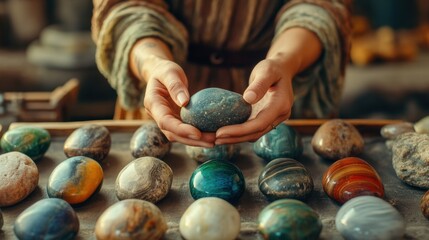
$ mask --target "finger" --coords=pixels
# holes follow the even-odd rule
[[[252,72],[249,82],[249,85],[245,91],[244,90],[243,96],[244,100],[250,104],[254,104],[260,100],[265,94],[279,79],[274,77],[275,75],[271,74],[269,68],[268,64],[258,64]]]
[[[187,79],[183,69],[178,66],[173,66],[175,67],[170,68],[163,76],[158,79],[167,89],[170,95],[176,104],[177,105],[181,107],[185,106],[189,100],[190,96],[187,87]]]
[[[163,131],[164,135],[171,141],[174,142],[179,142],[186,145],[193,146],[197,146],[201,147],[210,148],[214,147],[214,142],[208,142],[200,140],[196,140],[182,137],[177,135],[172,132],[168,131]]]

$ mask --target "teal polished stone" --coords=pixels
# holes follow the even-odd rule
[[[28,156],[34,161],[40,160],[44,155],[48,149],[51,143],[51,137],[48,131],[42,128],[30,126],[24,126],[8,130],[2,137],[0,143],[3,152],[8,152],[17,151],[23,153]]]
[[[155,122],[151,121],[144,124],[137,129],[134,133],[130,141],[130,149],[133,157],[138,158],[142,157],[149,156],[161,159],[168,153],[169,153],[172,145],[170,141],[166,137]]]
[[[245,122],[249,117],[251,113],[251,105],[245,101],[241,95],[237,93],[219,88],[206,88],[194,94],[187,105],[181,109],[180,115],[184,123],[187,123],[192,125],[204,132],[214,132],[218,129],[224,126],[238,124]]]
[[[258,228],[265,239],[276,240],[289,240],[287,239],[305,240],[318,239],[322,229],[322,225],[318,213],[301,201],[292,199],[280,199],[282,200],[277,200],[262,209],[258,217],[259,224]]]
[[[281,123],[274,129],[264,135],[255,142],[253,144],[253,149],[256,154],[260,157],[267,161],[270,161],[277,158],[287,158],[298,159],[302,155],[303,151],[303,145],[302,140],[300,136],[295,129],[285,124],[286,123]]]
[[[211,160],[202,164],[196,169],[194,171],[190,179],[189,184],[191,194],[194,199],[197,199],[205,197],[218,197],[232,203],[234,203],[238,201],[242,195],[245,189],[245,179],[240,169],[230,162],[224,161]]]
[[[79,230],[79,219],[73,208],[64,200],[55,198],[41,199],[23,211],[16,219],[14,226],[14,233],[18,239],[62,239],[66,240],[75,238]]]
[[[271,201],[278,200],[276,199],[291,198],[301,200],[305,200],[312,193],[314,186],[313,179],[307,170],[304,165],[293,159],[287,158],[278,158],[268,163],[259,175],[258,183],[260,191]]]
[[[196,146],[192,146],[186,145],[186,151],[189,157],[194,160],[201,163],[206,162],[210,160],[224,160],[226,161],[234,159],[240,152],[241,148],[238,144],[230,144],[226,145],[215,145],[214,147],[210,148],[200,147]]]

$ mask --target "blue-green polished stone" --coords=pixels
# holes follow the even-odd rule
[[[215,145],[214,147],[210,148],[195,146],[186,145],[186,151],[189,157],[194,160],[201,163],[206,162],[210,160],[224,160],[226,161],[231,160],[236,157],[239,153],[241,149],[241,147],[237,144],[229,144],[225,145]]]
[[[264,135],[255,142],[253,144],[253,149],[256,154],[260,157],[267,161],[270,161],[277,158],[287,158],[298,159],[302,155],[303,151],[303,145],[302,140],[300,136],[295,129],[285,124],[286,123],[281,123],[274,129]]]
[[[244,177],[240,169],[232,163],[225,161],[211,160],[200,165],[193,173],[190,179],[189,185],[191,194],[194,200],[205,197],[219,197],[231,203],[234,203],[238,201],[242,195],[245,189],[245,182]]]
[[[190,99],[189,103],[184,107],[182,107],[180,114],[182,121],[192,125],[204,132],[214,132],[223,126],[243,123],[249,118],[251,111],[251,105],[245,101],[240,94],[230,91],[218,88],[206,88],[194,94]]]
[[[265,239],[276,240],[285,240],[294,239],[298,240],[302,239],[305,240],[318,239],[322,229],[322,225],[318,213],[301,201],[293,199],[281,199],[273,202],[264,208],[260,213],[258,217],[259,224],[258,228]]]
[[[30,126],[24,126],[8,130],[2,137],[0,143],[3,152],[7,152],[16,151],[23,153],[30,157],[33,161],[37,161],[42,158],[48,149],[51,143],[51,137],[48,131],[42,128]]]
[[[260,191],[271,201],[278,200],[276,199],[291,198],[300,200],[304,200],[312,193],[314,186],[313,179],[303,164],[293,159],[287,158],[280,158],[273,160],[266,165],[259,176],[258,183]]]
[[[22,240],[45,239],[74,239],[79,230],[79,220],[73,208],[64,200],[55,198],[48,198],[40,200],[29,207],[20,214],[16,219],[14,225],[14,232],[17,237]]]

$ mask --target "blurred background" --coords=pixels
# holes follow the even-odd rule
[[[94,58],[95,48],[90,35],[90,23],[92,11],[92,0],[0,0],[0,119],[5,123],[13,121],[70,121],[104,119],[112,119],[116,97],[115,93],[97,70]],[[372,118],[401,119],[414,122],[429,114],[429,0],[355,0],[351,2],[353,14],[353,42],[350,61],[346,75],[346,82],[340,114],[340,118]]]

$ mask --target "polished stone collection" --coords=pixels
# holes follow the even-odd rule
[[[14,232],[18,239],[59,239],[70,240],[75,238],[79,230],[79,220],[77,215],[73,208],[64,200],[56,198],[46,198],[38,201],[23,211],[16,219],[14,226]]]
[[[51,143],[51,137],[48,131],[42,128],[29,126],[23,126],[6,131],[3,135],[0,141],[1,148],[4,152],[8,152],[15,151],[23,153],[28,156],[36,162],[40,160],[44,155],[48,149]]]
[[[80,156],[85,156],[93,159],[99,162],[103,161],[107,156],[110,150],[111,144],[111,139],[109,130],[105,127],[101,125],[93,124],[89,124],[78,128],[69,135],[64,144],[64,152],[67,157]]]
[[[319,127],[313,136],[311,143],[314,152],[323,158],[331,160],[336,160],[341,159],[347,157],[357,156],[363,152],[364,148],[364,142],[363,138],[357,129],[351,124],[341,119],[335,119],[327,121]]]
[[[265,240],[266,239],[292,239],[307,240],[318,239],[322,229],[322,225],[318,213],[316,212],[310,207],[301,201],[293,199],[281,199],[273,202],[264,208],[263,208],[258,217],[259,224],[258,228]]]
[[[429,189],[429,182],[428,178],[429,174],[429,134],[424,134],[412,132],[402,134],[395,138],[392,145],[392,161],[393,167],[398,178],[409,185],[426,189]]]
[[[353,198],[364,195],[376,196],[382,198],[384,197],[384,187],[380,176],[372,166],[362,159],[355,157],[348,157],[334,162],[325,172],[322,179],[322,185],[325,192],[329,197],[342,204]]]
[[[36,165],[31,158],[24,154],[19,152],[9,152],[0,155],[0,207],[9,206],[13,205],[20,202],[30,194],[37,187],[39,179],[39,173],[38,169]]]
[[[169,153],[172,145],[170,141],[166,137],[159,128],[156,122],[152,121],[144,124],[135,131],[130,141],[130,149],[133,157],[138,158],[142,157],[149,156],[161,159],[168,153]]]
[[[266,165],[259,176],[258,183],[260,191],[271,201],[278,200],[276,199],[291,198],[301,200],[305,200],[312,192],[314,187],[313,180],[311,176],[304,165],[293,159],[287,158],[279,158],[274,160],[273,160]]]
[[[155,203],[164,198],[168,193],[170,191],[173,179],[173,171],[166,163],[159,159],[152,157],[142,157],[132,161],[121,170],[116,179],[115,190],[116,195],[119,200],[134,198],[144,200]]]
[[[56,166],[50,175],[48,180],[47,189],[48,196],[52,198],[60,198],[71,204],[79,204],[84,202],[90,198],[90,197],[99,192],[103,182],[103,170],[98,162],[90,158],[83,156],[76,156],[67,159]]]
[[[424,195],[422,197],[420,201],[420,208],[423,215],[428,219],[429,219],[429,191],[426,191]]]
[[[281,123],[274,129],[264,135],[255,142],[253,144],[253,149],[256,154],[257,155],[267,161],[270,161],[277,158],[286,158],[299,159],[303,152],[303,145],[302,140],[300,136],[295,129],[289,126],[284,123]]]
[[[381,240],[402,239],[405,232],[406,224],[401,214],[391,205],[382,199],[372,196],[359,196],[349,201],[342,206],[337,213],[335,222],[337,229],[345,239],[368,240]]]
[[[230,144],[228,145],[216,145],[212,148],[208,148],[195,146],[186,145],[185,148],[187,155],[192,159],[198,162],[202,163],[206,162],[210,160],[223,160],[227,161],[232,160],[238,155],[239,155],[241,149],[240,145],[236,144]]]
[[[220,88],[206,88],[194,94],[190,99],[189,103],[184,107],[182,107],[180,114],[182,121],[192,125],[204,132],[214,132],[218,129],[224,126],[242,123],[248,119],[251,113],[251,105],[245,101],[240,94]]]
[[[106,209],[96,221],[95,230],[95,235],[98,240],[118,239],[129,240],[135,239],[148,240],[157,240],[162,238],[167,230],[167,224],[162,213],[158,207],[150,202],[138,199],[127,199],[115,203]]]
[[[205,197],[218,197],[232,203],[238,202],[245,189],[245,179],[240,169],[230,162],[224,161],[211,160],[202,164],[197,168],[193,172],[189,182],[189,186],[191,194],[194,199],[199,199]]]
[[[198,240],[202,239],[207,240],[232,240],[236,239],[240,232],[240,216],[238,210],[229,203],[222,199],[214,197],[207,197],[205,198],[201,198],[193,202],[186,210],[180,219],[179,228],[181,235],[188,240]]]

